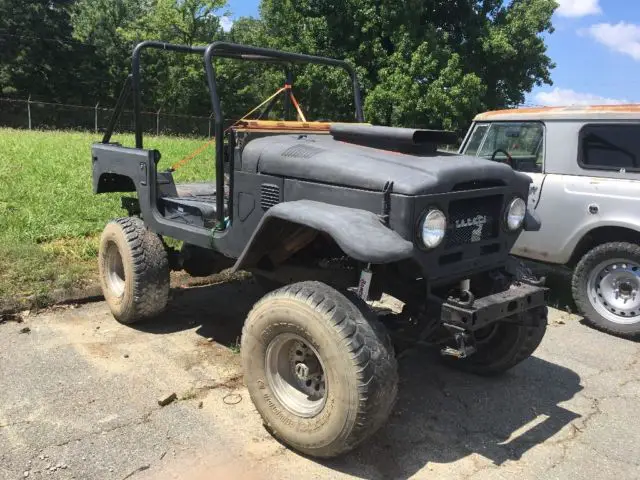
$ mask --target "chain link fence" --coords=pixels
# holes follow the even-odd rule
[[[78,130],[98,132],[103,132],[113,112],[112,108],[103,107],[98,103],[93,106],[53,103],[26,99],[0,98],[0,127],[7,127],[23,129],[48,130]],[[163,135],[175,135],[201,137],[211,137],[214,132],[214,123],[213,116],[198,116],[163,113],[160,109],[156,111],[143,111],[141,115],[143,131],[148,134]],[[117,132],[134,132],[133,115],[132,110],[123,110],[115,128]]]

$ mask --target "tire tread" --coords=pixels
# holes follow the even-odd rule
[[[640,246],[629,242],[610,242],[599,245],[592,249],[583,256],[576,266],[572,278],[572,295],[575,303],[588,324],[601,331],[611,334],[628,338],[640,338],[640,324],[636,325],[634,330],[627,327],[622,324],[618,325],[603,318],[593,307],[588,297],[587,289],[584,287],[587,281],[591,269],[605,257],[621,252],[634,257],[640,261]]]
[[[119,227],[130,250],[131,258],[133,289],[133,298],[129,309],[118,320],[124,323],[134,323],[157,315],[165,308],[168,300],[170,284],[169,279],[169,266],[167,254],[163,243],[160,237],[147,229],[143,221],[136,217],[121,217],[111,221],[110,224],[115,224]],[[123,262],[127,258],[123,256]]]
[[[340,334],[344,346],[348,349],[351,361],[357,373],[358,409],[353,427],[344,444],[334,445],[332,448],[315,455],[326,457],[336,456],[352,449],[371,435],[383,425],[395,403],[398,383],[397,362],[390,341],[384,327],[364,302],[359,303],[352,298],[346,298],[343,294],[323,283],[315,281],[306,281],[285,286],[268,294],[256,303],[252,311],[275,298],[293,298],[304,301],[326,318],[328,324]],[[248,335],[248,321],[243,328],[243,338]]]

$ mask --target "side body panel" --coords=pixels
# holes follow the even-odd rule
[[[605,122],[565,121],[546,121],[546,147],[544,174],[529,174],[533,179],[529,200],[530,209],[535,202],[535,211],[543,222],[539,232],[524,232],[511,250],[513,254],[535,260],[557,264],[568,263],[576,247],[582,238],[591,231],[600,227],[620,227],[640,231],[640,174],[614,171],[588,170],[578,165],[578,136],[581,128],[588,123],[603,123]]]

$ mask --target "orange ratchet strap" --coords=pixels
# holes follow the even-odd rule
[[[240,119],[236,121],[224,131],[224,133],[228,132],[233,127],[239,123],[248,120],[247,117],[262,107],[269,102],[275,97],[286,90],[288,90],[289,95],[301,121],[306,122],[306,119],[301,109],[301,108],[294,95],[290,84],[286,84],[281,88],[279,89],[272,95],[260,104],[248,112],[243,115]],[[203,151],[215,141],[215,137],[171,166],[171,171],[174,171],[183,166]]]

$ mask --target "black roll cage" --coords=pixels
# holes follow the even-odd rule
[[[284,64],[295,63],[307,63],[339,67],[347,71],[351,78],[355,105],[355,117],[357,122],[364,121],[359,85],[354,67],[344,61],[324,57],[287,52],[273,49],[217,41],[205,46],[190,46],[154,41],[144,41],[135,46],[132,56],[132,72],[126,79],[103,137],[102,143],[109,143],[116,123],[121,113],[129,92],[133,95],[134,124],[136,148],[143,149],[143,139],[141,119],[141,97],[140,68],[142,51],[149,48],[183,53],[203,55],[205,69],[214,119],[216,186],[217,192],[224,192],[224,176],[218,172],[223,172],[223,115],[217,87],[215,69],[213,62],[213,57]],[[218,194],[216,197],[217,225],[224,224],[224,195]],[[287,78],[291,75],[287,69]]]

